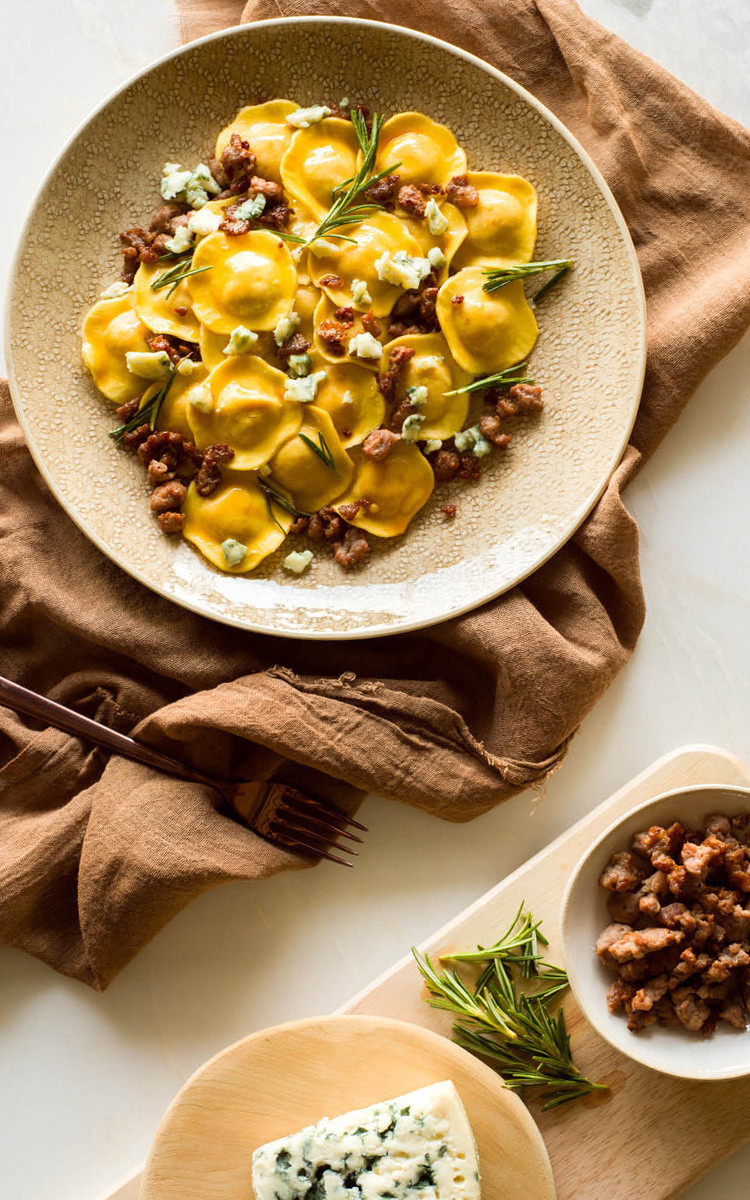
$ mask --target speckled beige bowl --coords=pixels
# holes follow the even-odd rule
[[[631,241],[613,197],[587,155],[558,121],[515,83],[478,59],[427,36],[387,25],[341,19],[298,18],[245,26],[199,41],[163,59],[115,94],[76,134],[46,178],[22,235],[9,294],[8,353],[14,402],[32,453],[57,498],[80,528],[114,561],[150,588],[199,613],[244,628],[306,638],[370,637],[425,626],[472,608],[508,589],[544,562],[568,539],[597,500],[623,451],[637,410],[645,359],[645,310],[640,275]],[[162,537],[148,510],[148,491],[140,464],[108,439],[113,409],[98,396],[80,361],[80,329],[83,315],[100,290],[119,274],[118,232],[153,211],[163,161],[193,161],[209,152],[218,130],[259,94],[288,96],[304,104],[350,95],[385,113],[417,108],[450,125],[467,150],[471,167],[522,173],[540,192],[538,258],[574,257],[576,270],[545,299],[533,373],[545,387],[546,410],[515,433],[509,453],[496,455],[479,484],[440,488],[403,538],[379,543],[363,569],[346,575],[323,553],[302,578],[283,571],[280,550],[252,576],[229,577],[213,569],[185,543]],[[439,510],[447,502],[456,502],[459,516],[447,522]]]

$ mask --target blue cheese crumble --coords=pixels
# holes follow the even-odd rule
[[[416,442],[421,437],[421,429],[425,419],[424,415],[415,413],[406,417],[402,425],[401,434],[402,439],[407,442]]]
[[[233,216],[238,219],[243,220],[249,220],[258,218],[263,212],[266,206],[266,197],[261,193],[258,194],[244,201],[234,209]]]
[[[309,128],[311,125],[316,124],[331,114],[331,109],[324,105],[316,105],[305,108],[299,108],[287,115],[285,119],[286,123],[296,128]]]
[[[282,561],[282,564],[285,569],[295,574],[302,574],[310,565],[313,559],[313,551],[307,550],[290,552]]]
[[[450,222],[442,212],[433,197],[427,201],[425,208],[425,215],[427,219],[430,233],[435,237],[441,236],[448,230]]]
[[[318,387],[326,378],[326,370],[321,370],[303,377],[294,378],[290,377],[286,381],[284,391],[284,399],[292,402],[309,403],[315,400]]]
[[[251,352],[255,347],[259,339],[257,333],[240,324],[232,330],[228,343],[222,350],[223,355],[228,356],[236,356]]]
[[[478,424],[454,434],[454,442],[457,452],[470,452],[476,457],[483,457],[489,455],[493,449],[490,442],[484,438]]]
[[[225,561],[228,566],[233,567],[239,566],[244,559],[247,553],[247,546],[233,538],[229,538],[221,543],[221,548],[223,552]]]
[[[374,263],[375,270],[379,280],[410,290],[416,289],[424,278],[430,273],[431,267],[428,259],[409,255],[406,251],[399,250],[392,255],[385,251]]]
[[[447,1200],[480,1200],[479,1163],[474,1139],[465,1110],[452,1081],[443,1081],[385,1102],[331,1119],[324,1118],[315,1125],[257,1148],[253,1156],[252,1181],[255,1200]]]
[[[172,364],[168,354],[164,351],[152,352],[128,351],[125,356],[127,370],[132,374],[144,379],[155,381],[164,381],[172,374]]]

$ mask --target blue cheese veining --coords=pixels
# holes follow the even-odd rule
[[[298,1132],[259,1147],[253,1155],[252,1178],[255,1200],[480,1200],[479,1166],[475,1143],[465,1110],[452,1081],[444,1081],[373,1106],[321,1121]]]

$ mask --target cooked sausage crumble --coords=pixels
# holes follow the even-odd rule
[[[750,998],[750,813],[735,816],[713,815],[696,831],[676,822],[666,828],[656,825],[633,836],[630,849],[613,854],[598,883],[608,894],[608,909],[613,921],[598,938],[595,949],[602,963],[617,975],[606,996],[611,1013],[624,1012],[631,1032],[656,1024],[683,1028],[704,1035],[712,1034],[721,1020],[740,1030],[747,1028]]]

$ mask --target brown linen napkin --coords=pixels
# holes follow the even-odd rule
[[[357,792],[373,790],[455,821],[467,820],[544,776],[560,761],[576,728],[632,652],[643,618],[635,524],[621,502],[620,489],[660,440],[707,371],[735,344],[750,322],[750,136],[658,67],[581,14],[570,0],[495,0],[490,9],[475,0],[417,0],[407,7],[411,23],[487,58],[531,90],[575,132],[606,174],[631,228],[644,274],[649,307],[649,361],[641,408],[630,446],[600,503],[568,545],[525,583],[482,609],[422,633],[359,643],[299,643],[240,633],[192,615],[147,592],[88,543],[51,498],[24,446],[5,391],[0,398],[0,659],[3,673],[221,775],[282,777],[346,803]],[[59,970],[102,990],[149,938],[195,896],[225,879],[258,878],[300,863],[216,812],[210,792],[94,751],[53,730],[36,730],[0,708],[0,922],[0,941],[33,953]],[[406,14],[401,0],[252,0],[243,19],[310,13],[354,15],[400,22]],[[231,0],[181,0],[189,36],[219,28],[239,11]]]

